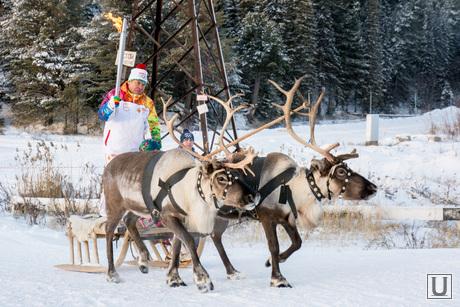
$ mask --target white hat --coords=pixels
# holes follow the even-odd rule
[[[148,73],[146,69],[146,65],[144,64],[137,64],[131,71],[129,76],[128,81],[134,80],[138,80],[141,81],[146,84],[148,83]]]

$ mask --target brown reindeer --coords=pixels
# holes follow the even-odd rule
[[[112,242],[115,228],[124,215],[127,227],[140,252],[139,265],[141,272],[147,273],[148,251],[140,236],[135,224],[138,216],[147,217],[151,216],[160,217],[164,225],[174,233],[172,261],[167,276],[167,283],[171,286],[185,285],[178,273],[178,259],[180,251],[180,241],[184,243],[190,252],[193,265],[194,279],[198,289],[205,292],[213,289],[213,285],[196,252],[196,246],[190,231],[208,234],[212,232],[218,209],[224,205],[246,210],[254,208],[257,197],[238,179],[244,174],[237,170],[245,170],[256,156],[253,150],[247,150],[244,160],[237,163],[223,162],[202,157],[195,153],[179,149],[162,152],[134,152],[122,154],[116,157],[106,166],[103,176],[103,186],[106,203],[107,216],[106,235],[108,265],[107,280],[111,282],[120,282],[119,276],[114,267]],[[165,119],[172,138],[180,144],[174,135],[173,128],[177,115],[170,120]],[[198,162],[189,155],[194,155]]]
[[[345,164],[345,160],[359,156],[354,150],[349,154],[334,156],[329,152],[339,144],[334,144],[323,149],[316,145],[314,131],[317,110],[324,94],[322,93],[312,107],[304,101],[304,107],[311,108],[307,114],[310,119],[310,144],[294,132],[291,121],[291,106],[296,92],[302,79],[298,79],[289,91],[282,90],[276,83],[272,82],[286,97],[286,104],[281,107],[288,132],[294,139],[324,156],[322,160],[312,159],[310,168],[302,167],[287,155],[280,153],[271,153],[264,157],[258,157],[254,160],[251,169],[255,176],[249,176],[244,180],[252,182],[252,188],[260,193],[261,199],[256,208],[248,214],[243,213],[243,216],[258,220],[262,223],[271,255],[270,259],[265,264],[272,267],[271,286],[278,287],[292,287],[280,272],[279,263],[285,261],[290,255],[301,247],[302,242],[296,224],[297,219],[304,225],[308,227],[316,227],[322,215],[321,202],[324,198],[333,199],[340,197],[349,200],[356,200],[367,199],[376,193],[376,186],[365,178],[352,170]],[[239,273],[233,266],[228,258],[222,243],[222,235],[228,224],[228,218],[239,218],[242,214],[236,210],[221,210],[219,215],[225,218],[217,221],[211,237],[225,266],[228,278],[239,278]],[[280,253],[276,228],[278,224],[282,225],[291,239],[291,246],[284,251]]]

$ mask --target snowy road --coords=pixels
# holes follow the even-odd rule
[[[180,274],[189,287],[170,289],[165,282],[165,270],[153,269],[146,275],[141,274],[136,268],[125,266],[118,270],[124,282],[117,284],[107,283],[103,274],[91,274],[66,272],[53,268],[54,264],[68,262],[68,243],[63,233],[35,226],[31,227],[6,216],[0,216],[0,239],[2,250],[0,254],[0,306],[214,306],[218,304],[225,306],[417,306],[457,306],[460,295],[460,251],[456,249],[404,250],[362,250],[355,248],[329,248],[305,246],[280,267],[294,289],[277,289],[269,287],[270,270],[263,266],[267,253],[266,246],[260,243],[250,245],[233,242],[227,244],[230,257],[238,269],[246,274],[246,279],[234,281],[227,280],[216,250],[210,243],[206,245],[202,260],[215,285],[215,291],[205,294],[199,293],[192,281],[191,269],[183,269]],[[453,300],[427,300],[427,273],[443,273],[453,274]]]

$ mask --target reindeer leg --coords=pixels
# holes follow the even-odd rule
[[[180,253],[182,242],[176,237],[174,237],[172,244],[172,250],[171,261],[169,267],[169,269],[167,275],[167,284],[171,287],[187,286],[186,285],[184,281],[183,281],[179,275],[178,270],[180,259]]]
[[[225,231],[229,223],[228,220],[222,219],[217,218],[215,224],[211,237],[216,248],[224,265],[226,269],[227,274],[227,278],[233,280],[239,279],[242,277],[241,273],[234,268],[228,257],[222,242],[222,235]]]
[[[279,259],[280,263],[285,262],[289,256],[300,248],[302,244],[302,240],[299,233],[297,228],[295,225],[293,226],[287,223],[286,224],[282,224],[282,225],[288,234],[290,238],[292,243],[290,247],[280,254]]]
[[[140,271],[145,274],[149,271],[148,265],[149,253],[144,243],[141,238],[138,230],[136,226],[136,222],[139,217],[131,212],[129,212],[125,218],[125,222],[128,229],[131,237],[135,243],[138,249],[139,253],[138,266]]]
[[[188,232],[179,220],[175,217],[169,216],[164,216],[163,219],[164,225],[174,232],[175,236],[179,239],[185,244],[189,251],[192,259],[194,275],[194,280],[198,288],[201,292],[205,292],[215,289],[209,277],[209,275],[202,265],[197,254],[196,248],[193,236]]]
[[[285,262],[289,256],[300,248],[302,244],[302,240],[295,224],[293,226],[291,223],[287,222],[286,223],[282,223],[283,228],[285,229],[291,240],[291,244],[284,252],[279,255],[279,261],[280,263]],[[268,259],[265,264],[268,268],[271,264],[271,259]]]
[[[106,228],[106,247],[107,251],[108,269],[106,279],[109,282],[120,283],[120,278],[118,274],[115,269],[114,263],[113,252],[113,242],[112,244],[115,229],[121,219],[124,212],[116,212],[116,215],[109,214],[107,217]]]
[[[268,220],[263,220],[262,223],[267,240],[269,248],[271,255],[272,263],[272,267],[271,286],[274,287],[291,287],[291,286],[284,277],[281,273],[279,267],[279,244],[276,231],[276,224]]]

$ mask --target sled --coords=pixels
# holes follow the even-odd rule
[[[67,271],[91,273],[106,273],[108,267],[101,265],[98,246],[98,239],[102,239],[105,245],[105,218],[93,219],[87,219],[80,217],[72,216],[67,223],[66,232],[69,241],[70,263],[54,265],[57,268]],[[168,268],[171,257],[171,248],[169,241],[173,239],[174,234],[168,229],[164,227],[150,227],[139,229],[140,235],[143,241],[148,241],[147,248],[149,251],[149,257],[148,266],[154,268]],[[115,267],[119,267],[124,264],[138,266],[137,259],[126,260],[129,249],[135,258],[138,251],[130,235],[128,230],[119,227],[115,233],[115,240],[121,241],[121,246],[119,249],[119,253],[115,261]],[[205,239],[196,233],[191,233],[194,237],[199,238],[199,243],[197,249],[198,256],[201,256],[205,243]],[[185,254],[181,254],[180,267],[184,268],[191,265],[191,260],[189,256]]]

